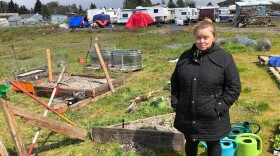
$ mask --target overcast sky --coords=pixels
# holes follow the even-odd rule
[[[101,7],[112,8],[121,8],[124,0],[40,0],[42,4],[46,4],[52,1],[58,1],[60,5],[70,5],[74,3],[78,6],[81,5],[84,10],[87,9],[89,9],[91,3],[95,4],[97,7],[97,8]],[[36,3],[36,0],[13,0],[13,2],[18,4],[19,6],[24,5],[28,8],[34,8],[34,4]],[[211,2],[214,6],[218,2],[225,1],[223,0],[194,0],[198,6],[206,6],[208,2]],[[161,0],[151,0],[152,3],[160,3],[163,1]],[[3,0],[6,2],[10,2],[10,0]],[[175,4],[177,0],[173,0],[173,1]],[[169,0],[165,0],[166,4]]]

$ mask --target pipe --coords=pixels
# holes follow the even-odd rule
[[[37,97],[33,95],[28,92],[23,88],[19,85],[17,84],[15,83],[17,82],[10,81],[10,82],[13,86],[17,88],[29,96],[40,104],[44,106],[45,107],[50,110],[61,118],[65,121],[74,126],[76,126],[75,124],[66,118],[58,112],[51,107],[46,104]]]

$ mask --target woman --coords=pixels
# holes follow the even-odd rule
[[[215,43],[216,37],[216,29],[214,24],[208,20],[203,20],[197,24],[194,30],[195,44],[188,50],[183,53],[180,57],[171,78],[171,106],[176,108],[176,115],[174,125],[178,130],[184,134],[186,140],[185,151],[187,156],[196,156],[199,141],[206,141],[207,147],[207,152],[208,156],[221,156],[221,149],[220,140],[228,135],[231,130],[229,112],[230,106],[238,99],[241,89],[239,74],[231,54],[225,52]]]

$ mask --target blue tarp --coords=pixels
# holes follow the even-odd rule
[[[269,60],[269,65],[273,67],[280,67],[280,57],[270,57]]]
[[[110,21],[110,15],[104,14],[98,14],[93,16],[93,21],[97,20],[101,20],[103,23],[108,20]]]
[[[87,27],[89,26],[88,21],[84,16],[74,16],[70,18],[69,21],[69,28],[76,27],[80,27],[82,26]]]

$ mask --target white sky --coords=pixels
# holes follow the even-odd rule
[[[46,4],[52,1],[58,1],[60,5],[70,5],[74,3],[78,6],[81,5],[84,10],[87,9],[89,9],[91,3],[95,4],[97,7],[97,8],[101,7],[112,8],[121,8],[123,5],[123,1],[125,0],[40,0],[42,4]],[[13,0],[13,2],[18,4],[19,6],[24,5],[29,9],[34,7],[35,2],[36,4],[36,0]],[[223,0],[192,0],[195,1],[197,6],[206,6],[210,1],[214,6],[218,2],[225,1]],[[160,3],[163,1],[161,0],[151,0],[152,3]],[[3,0],[8,3],[11,0]],[[165,0],[165,4],[166,3],[170,0]],[[175,4],[177,0],[173,0],[173,1]]]

